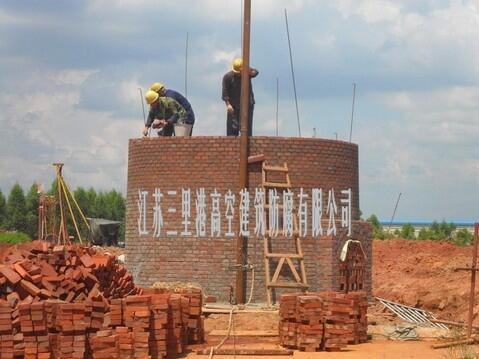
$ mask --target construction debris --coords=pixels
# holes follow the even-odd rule
[[[359,344],[367,341],[367,296],[365,292],[351,292],[346,294],[337,292],[322,292],[318,293],[293,293],[280,296],[280,319],[279,330],[280,342],[284,347],[306,351],[338,351],[345,348],[347,344]]]
[[[425,310],[417,308],[407,306],[387,300],[382,298],[376,297],[377,300],[386,308],[395,314],[402,319],[408,322],[425,326],[429,326],[436,327],[444,329],[448,329],[447,326],[438,322],[433,314]]]

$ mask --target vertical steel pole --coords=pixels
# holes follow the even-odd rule
[[[276,136],[280,135],[279,134],[279,128],[278,130],[279,122],[279,78],[276,78]]]
[[[354,117],[355,101],[356,87],[356,83],[353,83],[353,91],[352,108],[351,116],[350,129],[350,134],[349,138],[350,144],[352,141],[353,121]]]
[[[187,32],[186,35],[185,55],[185,77],[184,82],[185,94],[185,98],[189,97],[188,96],[188,54],[189,36],[189,32]]]
[[[290,36],[288,18],[286,9],[284,9],[286,26],[288,42],[290,59],[291,71],[292,75],[293,87],[294,91],[295,103],[297,119],[298,131],[299,137],[301,137],[301,133],[300,120],[298,103],[296,87],[295,74],[294,70],[293,57],[292,53]]]
[[[475,299],[475,290],[476,274],[477,260],[477,256],[479,237],[479,223],[475,224],[474,236],[473,255],[471,271],[471,284],[469,300],[469,304],[467,332],[467,337],[470,338],[472,333],[473,312]]]
[[[243,38],[242,50],[243,58],[243,63],[241,75],[240,120],[241,127],[240,140],[240,151],[239,190],[248,188],[248,124],[250,101],[249,102],[250,92],[249,84],[250,82],[250,30],[251,8],[251,0],[244,0]],[[237,266],[236,279],[236,290],[235,295],[236,299],[236,303],[241,304],[245,303],[245,267],[247,254],[247,250],[246,246],[247,242],[246,238],[238,234],[236,249],[236,262]]]
[[[395,206],[391,219],[389,225],[388,229],[388,233],[389,233],[395,216],[402,193],[399,193]]]

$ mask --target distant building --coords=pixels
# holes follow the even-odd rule
[[[415,234],[417,235],[421,229],[429,229],[435,221],[430,222],[424,221],[393,221],[392,223],[389,221],[380,221],[381,226],[382,225],[385,232],[393,233],[397,230],[401,230],[402,227],[407,224],[411,224],[415,230]],[[456,231],[463,229],[467,229],[472,235],[474,232],[474,222],[465,222],[462,221],[458,222],[452,222],[456,227]],[[443,221],[436,221],[437,224]]]

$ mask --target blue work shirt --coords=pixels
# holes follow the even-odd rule
[[[178,102],[185,110],[187,114],[186,121],[187,124],[189,124],[193,125],[195,121],[195,116],[192,108],[191,105],[185,97],[179,93],[173,90],[169,89],[168,88],[165,92],[165,97],[171,98]]]

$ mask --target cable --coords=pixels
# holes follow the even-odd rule
[[[233,306],[230,312],[229,317],[228,331],[227,334],[222,340],[219,344],[211,348],[209,356],[209,359],[212,359],[214,355],[214,351],[217,350],[223,346],[223,345],[230,336],[231,331],[232,327],[233,319],[233,314],[234,312],[237,308],[237,306]]]

